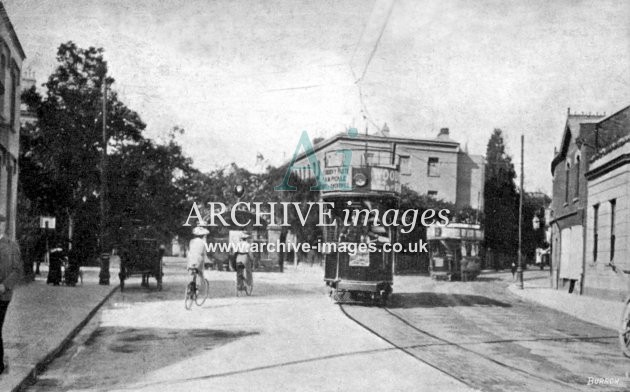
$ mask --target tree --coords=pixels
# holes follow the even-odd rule
[[[150,139],[142,139],[137,142],[124,145],[109,157],[110,166],[108,183],[112,185],[109,188],[110,223],[114,230],[112,239],[119,243],[131,232],[138,229],[138,225],[151,228],[151,234],[165,241],[182,232],[182,218],[189,208],[187,190],[189,179],[199,172],[192,167],[192,161],[183,155],[181,147],[176,142],[176,136],[184,132],[180,128],[174,128],[169,134],[166,143],[158,143]]]
[[[150,227],[152,234],[165,241],[182,230],[181,225],[189,208],[188,201],[195,176],[200,176],[189,158],[185,157],[176,139],[184,131],[176,127],[160,142],[145,138],[142,133],[146,127],[137,113],[128,108],[121,102],[112,87],[114,79],[108,76],[102,49],[93,48],[83,49],[68,41],[60,46],[57,53],[58,67],[47,80],[45,96],[39,95],[34,88],[23,93],[23,101],[37,117],[37,123],[23,126],[21,138],[19,201],[27,211],[22,220],[27,222],[39,214],[56,215],[59,227],[70,237],[74,237],[73,246],[83,248],[78,252],[83,258],[96,255],[99,224],[107,223],[108,238],[113,242],[126,240],[132,231],[138,232],[138,225]],[[104,196],[101,191],[101,156],[106,147],[108,157],[107,200],[110,207],[106,222],[100,222],[99,205]],[[106,141],[103,141],[103,85],[107,86]]]
[[[138,115],[119,101],[115,92],[109,93],[107,99],[107,145],[102,140],[102,117],[103,85],[112,86],[114,78],[107,77],[107,65],[103,57],[103,49],[91,47],[87,49],[80,48],[71,42],[61,44],[56,55],[59,65],[46,82],[46,94],[43,98],[31,90],[25,101],[38,118],[36,126],[26,130],[22,163],[28,168],[27,176],[22,173],[24,192],[42,209],[59,217],[66,216],[67,222],[61,222],[72,236],[78,211],[85,211],[85,207],[95,205],[101,197],[101,154],[104,148],[119,149],[127,143],[140,141],[145,126]],[[93,213],[81,222],[97,227],[100,222]],[[32,195],[35,189],[39,195]],[[32,182],[42,182],[37,185]]]
[[[486,247],[503,254],[514,255],[518,247],[518,194],[515,183],[516,173],[510,156],[506,153],[503,135],[501,129],[495,129],[487,144],[484,191],[485,207],[484,213],[485,225],[485,239]]]

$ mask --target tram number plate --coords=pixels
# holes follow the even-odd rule
[[[369,267],[369,252],[358,252],[353,255],[351,253],[349,256],[349,264],[347,265],[354,267]]]
[[[444,267],[444,259],[440,257],[434,257],[434,266],[440,268]]]

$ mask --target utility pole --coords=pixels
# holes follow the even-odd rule
[[[101,168],[100,172],[101,176],[100,218],[99,248],[100,254],[100,263],[99,284],[104,285],[109,285],[110,277],[109,269],[110,255],[108,251],[107,226],[107,147],[108,143],[107,130],[107,83],[106,72],[104,72],[102,82],[102,138],[103,146],[101,156]]]
[[[518,260],[517,273],[519,284],[519,289],[524,289],[523,278],[523,270],[522,247],[522,218],[523,210],[524,168],[524,135],[521,135],[521,160],[520,183],[519,212],[518,235]]]
[[[105,246],[106,226],[105,222],[107,218],[106,213],[107,175],[107,122],[107,96],[106,75],[103,76],[102,91],[102,139],[103,147],[101,155],[101,186],[100,209],[100,217],[101,219],[99,244],[102,252],[105,252]]]

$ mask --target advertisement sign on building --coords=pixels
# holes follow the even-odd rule
[[[325,168],[323,175],[324,180],[328,186],[328,190],[347,190],[351,188],[352,168],[350,167],[332,167],[328,168]]]
[[[397,170],[388,168],[378,167],[371,167],[371,189],[376,191],[397,192],[401,192],[400,174]]]

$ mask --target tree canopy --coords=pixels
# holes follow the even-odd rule
[[[517,176],[511,158],[507,153],[501,129],[495,129],[487,143],[484,192],[485,208],[484,212],[485,220],[485,240],[488,247],[500,252],[508,254],[515,254],[518,246],[518,194],[514,180]]]
[[[27,124],[22,128],[20,159],[20,199],[31,216],[43,214],[56,216],[61,232],[74,239],[73,246],[86,248],[85,253],[95,252],[96,236],[100,224],[99,203],[103,197],[101,184],[102,152],[106,149],[108,162],[107,169],[108,211],[106,225],[110,247],[131,224],[153,226],[156,235],[165,240],[178,230],[187,195],[186,178],[197,174],[190,159],[184,156],[175,138],[184,131],[174,127],[164,144],[144,137],[145,124],[137,113],[121,102],[114,88],[115,80],[108,75],[103,49],[91,47],[83,50],[71,41],[60,45],[57,54],[58,66],[44,85],[46,91],[42,96],[33,88],[23,93],[23,101],[31,112],[36,114],[37,121],[33,124]],[[106,114],[106,139],[103,138],[103,85],[107,87]]]

